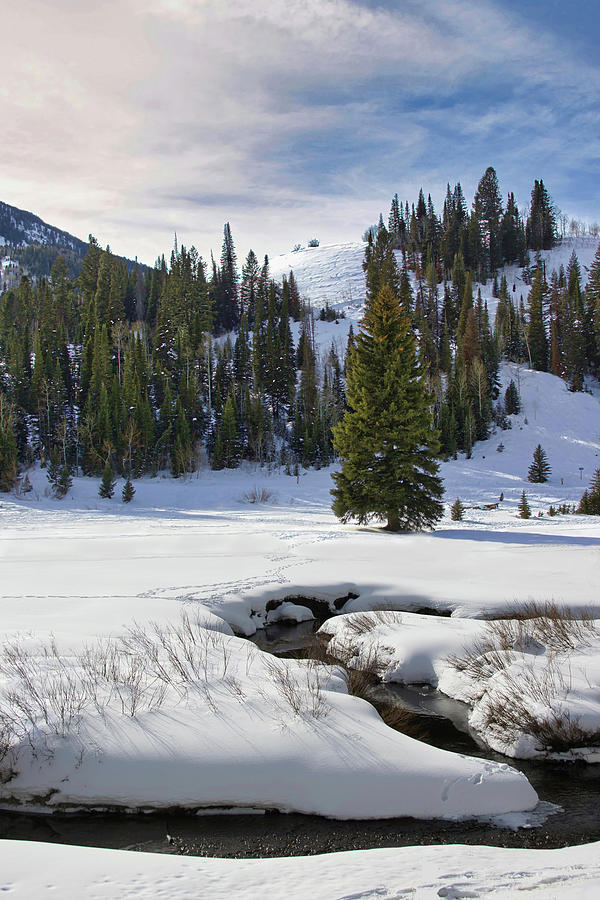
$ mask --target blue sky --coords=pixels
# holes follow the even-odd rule
[[[104,245],[149,262],[171,246],[173,231],[204,254],[219,250],[223,223],[229,219],[240,256],[250,248],[273,255],[317,235],[324,242],[357,239],[382,210],[386,216],[393,193],[413,201],[422,185],[439,210],[447,182],[461,181],[468,202],[488,164],[496,168],[503,193],[513,190],[525,210],[534,178],[542,177],[561,211],[590,222],[600,220],[599,170],[600,166],[600,12],[594,2],[544,0],[132,0],[107,0],[94,6],[74,0],[22,0],[3,13],[3,77],[0,81],[0,111],[4,146],[0,198],[84,237],[92,231]]]

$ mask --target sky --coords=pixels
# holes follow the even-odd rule
[[[2,10],[1,141],[0,200],[30,211],[84,239],[91,233],[115,252],[152,264],[159,254],[170,252],[175,231],[181,244],[195,245],[205,258],[220,253],[224,223],[229,220],[240,259],[251,249],[274,256],[316,236],[322,244],[360,239],[366,227],[387,215],[394,192],[411,203],[422,186],[440,213],[447,182],[460,182],[469,203],[486,167],[495,166],[503,194],[513,190],[521,209],[527,208],[534,179],[542,177],[558,209],[589,222],[600,221],[600,53],[600,8],[587,0],[307,0],[106,0],[94,4],[73,0],[19,0]]]

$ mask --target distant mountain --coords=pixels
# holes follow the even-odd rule
[[[22,210],[0,201],[0,244],[9,244],[16,247],[33,244],[54,246],[74,251],[84,257],[88,244],[65,231],[45,223],[42,219],[30,212]]]
[[[54,262],[59,255],[63,256],[72,275],[77,276],[81,270],[82,262],[88,248],[88,243],[63,230],[45,223],[42,219],[30,212],[23,210],[0,201],[0,257],[11,257],[11,269],[0,270],[0,291],[19,282],[22,273],[34,278],[49,276]],[[123,257],[129,271],[136,265],[136,261]],[[144,265],[140,264],[140,269],[146,269]]]

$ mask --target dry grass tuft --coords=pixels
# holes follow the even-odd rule
[[[579,614],[556,604],[531,602],[516,607],[511,618],[492,620],[487,623],[487,634],[460,654],[448,658],[452,666],[475,681],[485,683],[494,676],[503,673],[484,702],[482,726],[500,733],[525,733],[533,736],[543,751],[561,752],[575,748],[600,746],[600,731],[585,730],[580,723],[580,719],[561,707],[561,700],[569,694],[570,684],[563,674],[561,659],[573,651],[591,646],[600,636],[600,622],[588,611]],[[515,672],[510,670],[515,662],[523,663],[534,655],[538,662],[518,666]]]
[[[358,637],[371,632],[377,627],[381,625],[398,625],[402,623],[402,613],[390,610],[375,610],[367,612],[350,614],[344,624],[344,627],[349,634]]]
[[[259,503],[265,503],[274,502],[275,498],[275,493],[265,487],[261,487],[256,485],[255,486],[243,494],[242,498],[243,502],[254,504]]]

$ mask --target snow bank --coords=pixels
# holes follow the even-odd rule
[[[58,896],[66,900],[90,900],[101,897],[110,900],[133,897],[139,900],[162,897],[172,900],[193,900],[197,898],[255,900],[266,895],[272,900],[328,900],[411,897],[420,900],[436,897],[458,898],[493,895],[496,900],[511,900],[522,891],[540,900],[582,900],[596,896],[600,890],[599,843],[554,850],[527,850],[458,845],[353,851],[309,857],[240,860],[195,858],[12,841],[0,842],[0,888],[20,900]]]
[[[407,613],[382,612],[378,613],[354,613],[327,620],[318,633],[330,637],[327,648],[330,655],[343,660],[350,668],[360,668],[375,658],[382,681],[405,684],[426,683],[437,686],[438,681],[448,667],[447,658],[452,653],[460,653],[482,634],[486,627],[483,621],[464,619],[455,619]]]
[[[486,623],[482,621],[385,612],[348,614],[326,622],[319,632],[329,637],[328,652],[352,668],[375,667],[383,681],[402,683],[429,683],[447,695],[470,705],[469,725],[494,750],[515,758],[583,759],[589,762],[600,762],[600,620],[554,620],[551,608],[547,617]]]
[[[369,704],[345,693],[345,682],[338,669],[294,660],[278,660],[243,640],[198,626],[186,617],[177,627],[139,630],[121,642],[107,642],[70,655],[51,645],[36,649],[13,644],[0,661],[0,711],[11,724],[4,759],[0,761],[0,803],[61,808],[83,805],[133,808],[196,807],[256,807],[318,814],[339,818],[373,818],[403,816],[452,819],[533,809],[538,799],[524,775],[504,765],[459,756],[420,743],[387,727]]]

